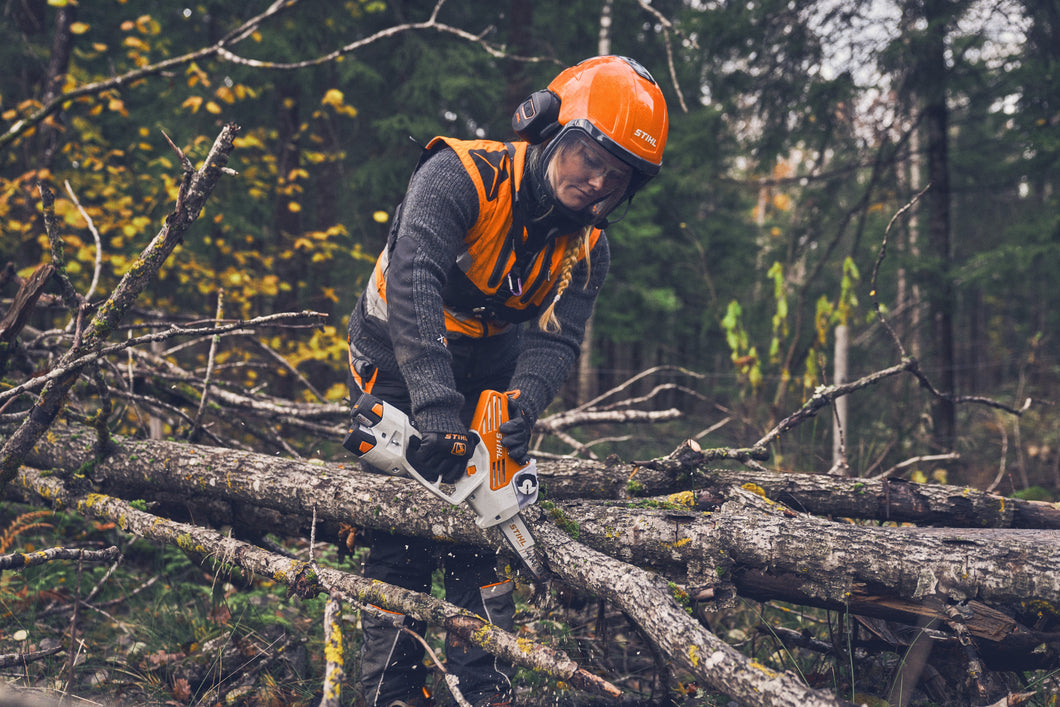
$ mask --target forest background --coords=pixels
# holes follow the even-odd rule
[[[311,310],[328,315],[319,329],[261,337],[290,367],[259,368],[245,346],[219,346],[216,363],[230,383],[277,396],[342,403],[345,389],[345,320],[368,276],[422,145],[435,135],[511,139],[510,116],[520,100],[579,58],[607,52],[632,56],[652,70],[668,100],[672,124],[663,169],[609,233],[614,261],[580,369],[554,407],[568,408],[649,369],[632,394],[654,392],[652,407],[682,409],[683,418],[662,425],[599,431],[591,452],[630,459],[656,457],[694,436],[714,446],[745,447],[836,377],[836,359],[847,359],[846,381],[893,364],[902,355],[879,321],[877,303],[924,374],[941,392],[994,399],[1024,411],[1020,416],[928,395],[915,377],[896,378],[849,402],[839,455],[830,415],[800,427],[771,447],[770,469],[874,475],[914,457],[957,451],[961,459],[906,467],[905,475],[1056,500],[1060,471],[1057,271],[1060,267],[1060,216],[1055,185],[1060,144],[1060,4],[1054,0],[819,2],[409,2],[303,0],[244,9],[229,3],[23,1],[4,3],[0,35],[0,259],[23,278],[54,257],[45,232],[39,183],[51,185],[65,243],[65,267],[78,291],[108,292],[161,225],[177,194],[181,165],[166,136],[198,163],[225,122],[242,126],[229,164],[239,175],[221,179],[202,216],[139,304],[142,330],[168,323]],[[285,426],[280,446],[256,438],[263,451],[334,452],[334,441]],[[132,407],[120,431],[135,434],[147,426]],[[270,15],[241,37],[227,35],[258,12]],[[9,269],[0,296],[11,298],[17,288]],[[56,326],[42,307],[33,324]],[[209,348],[193,349],[205,367]]]
[[[226,3],[83,3],[52,1],[5,4],[0,110],[6,133],[0,146],[0,257],[25,275],[49,255],[36,182],[54,182],[74,284],[86,289],[94,271],[94,239],[70,194],[76,196],[98,232],[104,260],[99,292],[120,277],[164,217],[177,187],[177,164],[162,131],[200,160],[223,121],[242,126],[232,164],[241,176],[221,183],[195,236],[186,240],[151,292],[150,307],[180,317],[212,317],[223,289],[225,314],[244,317],[305,308],[328,313],[327,327],[310,337],[276,337],[275,347],[331,401],[344,396],[344,321],[364,284],[420,149],[434,134],[509,139],[512,107],[565,66],[601,50],[634,56],[656,74],[671,108],[671,132],[663,171],[611,230],[615,265],[595,318],[583,373],[563,395],[569,405],[654,366],[678,366],[698,374],[673,378],[700,395],[671,394],[693,421],[735,420],[714,434],[721,444],[747,439],[833,377],[833,336],[838,325],[850,326],[850,378],[887,365],[897,353],[874,317],[874,298],[892,316],[906,347],[942,392],[992,396],[1020,407],[1024,398],[1056,401],[1059,238],[1057,200],[1057,2],[741,3],[447,3],[437,19],[482,39],[425,28],[384,37],[330,60],[310,61],[401,23],[425,22],[434,8],[431,2],[302,2],[245,36],[234,53],[179,58],[213,43],[249,17]],[[848,465],[864,474],[928,449],[961,452],[969,482],[998,469],[1007,421],[983,410],[933,405],[910,377],[850,409]],[[1008,446],[1020,484],[1055,485],[1059,458],[1055,424],[1028,433],[1045,408],[1034,406],[1023,422],[1023,443]],[[778,468],[816,468],[832,459],[828,420],[773,452]],[[170,61],[141,77],[61,102],[40,123],[20,123],[63,92]],[[872,297],[869,280],[889,218],[930,183],[915,211],[897,224]],[[654,432],[604,449],[629,458],[665,449]],[[279,394],[293,390],[289,378],[263,381]],[[700,430],[676,429],[675,440]]]

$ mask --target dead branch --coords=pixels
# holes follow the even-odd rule
[[[29,279],[22,283],[10,307],[0,322],[0,375],[6,372],[8,359],[16,344],[15,343],[36,303],[48,282],[54,276],[55,268],[50,264],[39,265]]]
[[[96,96],[110,90],[132,85],[141,80],[164,74],[175,69],[212,58],[252,67],[277,70],[295,70],[332,62],[370,45],[406,32],[428,30],[454,36],[478,45],[491,56],[531,63],[551,60],[539,57],[510,56],[500,45],[491,44],[483,39],[484,32],[477,34],[439,22],[436,16],[446,0],[439,0],[429,18],[422,22],[397,25],[380,31],[316,58],[288,64],[246,58],[235,53],[232,48],[261,28],[266,21],[291,10],[299,4],[300,0],[277,0],[264,11],[250,18],[211,45],[156,63],[134,69],[115,77],[77,87],[47,98],[40,107],[11,124],[0,136],[0,151],[5,148],[49,117],[76,99]]]
[[[178,193],[176,208],[167,218],[162,229],[142,253],[131,269],[125,274],[107,300],[96,313],[83,340],[79,342],[63,357],[65,362],[97,351],[138,296],[148,285],[199,214],[221,175],[239,128],[231,123],[222,128],[199,171],[185,174]],[[67,393],[80,376],[82,368],[76,368],[60,378],[46,384],[27,418],[7,440],[0,451],[0,488],[4,487],[14,476],[25,453],[45,431],[62,407]]]
[[[47,649],[24,653],[4,654],[0,656],[0,668],[7,668],[19,666],[49,657],[55,655],[65,649],[61,644]],[[0,691],[0,699],[4,698],[4,691]],[[6,702],[0,702],[0,704],[9,704]]]
[[[75,548],[55,547],[29,553],[16,553],[0,556],[0,570],[21,569],[27,567],[39,565],[56,560],[70,560],[96,562],[115,561],[120,554],[117,547],[112,546],[103,550],[88,550],[81,548]]]
[[[361,604],[372,604],[409,615],[435,625],[443,625],[450,617],[461,616],[474,627],[467,637],[472,643],[497,652],[513,664],[544,671],[560,679],[586,686],[596,686],[607,694],[618,694],[617,688],[603,680],[575,674],[580,670],[577,665],[554,650],[514,636],[503,638],[503,630],[464,610],[440,599],[338,570],[278,555],[210,529],[169,520],[135,508],[122,499],[95,493],[83,495],[68,491],[59,479],[30,474],[24,477],[39,496],[66,507],[75,508],[85,516],[101,518],[118,523],[122,530],[138,536],[178,547],[203,561],[209,560],[221,566],[235,566],[284,584],[294,593],[307,598],[334,591],[340,592]]]

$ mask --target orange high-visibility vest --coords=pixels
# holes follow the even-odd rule
[[[447,146],[456,153],[475,186],[479,201],[478,219],[464,237],[465,247],[450,270],[443,295],[446,326],[448,333],[476,337],[490,336],[505,330],[512,324],[533,318],[544,308],[548,294],[554,287],[561,263],[569,247],[580,247],[580,231],[549,239],[535,252],[523,252],[528,235],[525,226],[519,222],[513,229],[515,214],[515,196],[522,182],[528,143],[507,143],[485,140],[466,141],[437,137],[427,145],[427,152]],[[368,287],[367,312],[386,321],[386,274],[392,242],[397,230],[396,223],[391,232],[391,242],[378,259],[373,275],[374,287]],[[587,248],[592,249],[600,235],[600,229],[593,228]],[[582,261],[587,254],[583,248],[577,258]]]

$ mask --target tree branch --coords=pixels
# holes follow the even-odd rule
[[[96,353],[141,292],[146,288],[191,225],[198,217],[208,197],[222,174],[239,128],[233,124],[227,124],[222,129],[199,171],[185,174],[178,194],[176,208],[167,218],[164,226],[120,281],[110,296],[97,311],[83,339],[64,355],[60,365],[83,355]],[[23,424],[7,439],[0,451],[0,490],[13,478],[24,455],[44,432],[63,406],[67,393],[80,376],[83,366],[78,366],[46,384]]]

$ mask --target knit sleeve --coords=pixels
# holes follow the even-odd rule
[[[554,333],[541,330],[536,321],[527,322],[523,342],[509,389],[521,391],[520,402],[535,421],[549,405],[568,376],[579,355],[587,321],[592,313],[599,292],[610,266],[610,254],[606,236],[601,234],[591,252],[588,261],[583,260],[574,268],[570,285],[557,303],[555,313],[562,328]]]
[[[442,294],[447,274],[468,232],[477,218],[478,200],[474,185],[453,151],[445,148],[425,161],[411,180],[402,208],[401,219],[387,274],[387,300],[390,335],[396,360],[411,396],[413,417],[422,431],[465,432],[459,417],[464,397],[457,391],[452,369],[452,359],[447,346]]]

